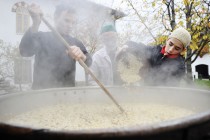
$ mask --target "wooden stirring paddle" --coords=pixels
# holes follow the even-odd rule
[[[87,71],[87,73],[91,75],[91,76],[95,81],[108,96],[114,103],[119,109],[122,113],[126,112],[124,110],[113,97],[107,89],[96,77],[84,62],[82,59],[79,59],[78,61],[81,66]],[[60,35],[61,34],[57,32],[46,19],[42,16],[42,20],[46,25],[57,37],[65,46],[67,49],[70,46],[66,40]]]

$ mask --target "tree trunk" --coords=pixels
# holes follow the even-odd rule
[[[174,30],[176,25],[175,18],[176,14],[175,13],[174,0],[171,1],[171,6],[172,18],[170,23],[172,28],[172,30]]]
[[[192,81],[193,77],[192,79],[192,70],[191,63],[192,65],[191,60],[190,58],[189,61],[186,62],[186,69],[187,75],[186,75],[188,80],[191,81]],[[186,22],[187,20],[186,27],[189,29],[191,29],[191,16],[190,18],[191,11],[190,13],[191,10],[188,4],[186,7],[187,10],[186,15]],[[186,57],[187,59],[190,55],[191,56],[192,51],[190,47],[188,45],[187,50],[187,57]]]
[[[189,80],[192,80],[192,70],[191,63],[191,59],[187,61],[186,62],[186,69],[187,75],[186,76],[188,77],[185,77]],[[191,51],[190,47],[187,47],[187,57],[191,55],[192,51]]]

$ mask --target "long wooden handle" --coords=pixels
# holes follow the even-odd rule
[[[123,109],[113,97],[110,93],[105,87],[96,77],[84,62],[82,59],[79,59],[78,61],[81,66],[88,72],[95,81],[103,90],[114,103],[120,110],[121,112],[125,112],[124,111]],[[52,30],[52,31],[58,38],[66,47],[67,49],[70,46],[66,40],[54,29],[44,17],[42,17],[42,21],[47,25],[50,30]]]
[[[105,87],[96,77],[92,72],[87,66],[82,59],[79,59],[79,62],[82,67],[88,72],[88,74],[92,75],[91,76],[95,81],[104,91],[115,104],[120,110],[121,112],[125,112],[124,111],[123,109],[113,97],[107,89],[106,87],[105,89]]]

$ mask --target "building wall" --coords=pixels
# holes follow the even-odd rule
[[[198,73],[196,72],[196,68],[194,68],[198,65],[204,64],[208,66],[208,73],[210,76],[210,54],[208,54],[204,55],[201,59],[201,57],[198,57],[194,63],[192,65],[192,73],[193,77],[197,79],[198,77]],[[193,56],[192,59],[196,57],[194,56]]]
[[[15,13],[11,11],[14,4],[18,2],[21,2],[22,0],[8,0],[10,1],[4,0],[0,0],[0,6],[1,10],[0,15],[1,19],[0,26],[1,30],[0,31],[0,39],[1,39],[5,42],[9,42],[13,44],[18,44],[16,43],[21,41],[22,35],[16,35],[16,13]],[[24,0],[26,3],[30,4],[35,3],[40,5],[43,10],[43,11],[48,18],[48,20],[52,20],[50,16],[54,15],[53,14],[54,8],[55,10],[54,5],[57,3],[52,1],[54,0],[44,0],[46,1],[38,0]],[[41,23],[40,30],[46,31],[44,30],[48,30],[48,28],[42,24]]]

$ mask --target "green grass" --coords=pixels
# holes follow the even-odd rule
[[[210,88],[210,80],[200,80],[196,79],[194,82],[196,83],[196,85],[204,87],[206,87]]]

